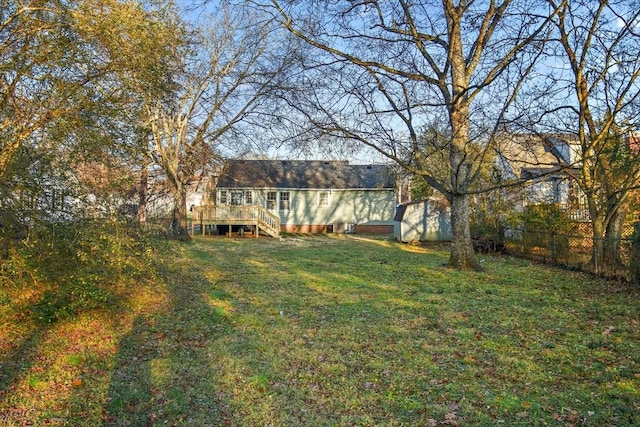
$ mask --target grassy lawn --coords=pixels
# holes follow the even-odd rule
[[[314,237],[293,236],[282,239],[254,239],[198,238],[191,244],[163,243],[155,255],[154,274],[137,283],[117,284],[119,299],[111,308],[93,310],[46,325],[18,308],[16,290],[0,290],[0,426],[39,425],[348,426],[449,426],[488,425],[623,426],[640,425],[640,300],[638,292],[580,274],[548,268],[517,259],[481,258],[486,272],[466,273],[445,269],[446,251],[356,236]]]

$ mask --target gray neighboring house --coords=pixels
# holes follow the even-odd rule
[[[439,199],[427,199],[408,202],[398,206],[394,220],[394,235],[395,239],[401,242],[434,241],[450,241],[452,236],[451,223],[450,208],[444,206]]]
[[[579,147],[570,137],[515,135],[511,139],[498,142],[496,161],[496,166],[500,177],[506,179],[521,179],[526,181],[523,191],[514,202],[515,209],[522,210],[526,205],[545,204],[553,203],[563,205],[583,203],[583,197],[579,187],[571,177],[570,171],[575,172],[575,168],[580,166]]]
[[[340,232],[393,233],[393,223],[396,202],[395,181],[392,168],[386,165],[352,165],[345,161],[258,160],[229,160],[218,178],[215,188],[215,205],[257,205],[280,217],[280,230],[284,232],[311,233]]]

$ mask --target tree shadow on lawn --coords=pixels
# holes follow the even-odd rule
[[[210,343],[223,337],[227,328],[226,319],[206,301],[207,292],[211,292],[213,285],[204,277],[195,272],[182,269],[182,271],[167,271],[165,276],[170,294],[170,307],[165,311],[146,316],[138,315],[130,332],[121,339],[110,382],[106,401],[103,407],[103,426],[136,425],[228,425],[230,421],[224,397],[218,390],[216,378],[218,373],[212,365],[208,349]]]
[[[29,370],[33,364],[33,359],[43,335],[44,331],[36,331],[21,339],[19,343],[14,343],[10,344],[11,349],[7,357],[3,357],[0,353],[0,406],[4,402],[11,384]]]
[[[556,372],[553,366],[532,356],[523,363],[516,360],[511,345],[521,343],[519,335],[513,343],[473,310],[484,292],[468,299],[471,287],[460,289],[458,273],[443,278],[452,284],[445,293],[437,279],[427,283],[413,279],[397,287],[395,275],[407,266],[393,266],[391,254],[367,251],[357,254],[358,259],[369,258],[381,266],[352,271],[349,262],[335,265],[332,260],[356,256],[334,247],[327,256],[298,245],[267,255],[243,241],[221,247],[198,245],[189,249],[191,261],[183,268],[165,272],[172,305],[165,311],[137,318],[131,331],[121,340],[104,409],[104,425],[357,425],[390,425],[390,419],[409,425],[427,425],[438,419],[443,426],[453,411],[472,425],[494,425],[494,417],[503,417],[513,424],[534,424],[536,416],[552,420],[554,407],[540,390],[554,389],[547,374],[538,380],[535,373]],[[542,345],[541,352],[557,358],[564,356],[562,344],[554,352],[534,337],[524,343],[534,346]],[[548,413],[529,411],[526,420],[521,402],[550,406]],[[564,391],[572,377],[564,377],[560,399],[574,406],[573,395]],[[502,367],[509,370],[507,376],[495,371]],[[530,391],[529,377],[538,390]],[[502,301],[506,305],[516,300],[509,297]],[[583,413],[593,409],[585,405]]]

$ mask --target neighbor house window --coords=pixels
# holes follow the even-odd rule
[[[267,209],[271,210],[275,210],[276,209],[277,197],[277,192],[267,192]]]
[[[65,207],[65,202],[66,192],[58,190],[52,189],[50,193],[47,196],[49,206],[51,212],[57,212],[64,211]]]
[[[280,195],[280,205],[279,209],[282,210],[289,210],[290,208],[290,193],[288,192],[281,192]]]
[[[226,204],[228,199],[227,198],[227,191],[223,190],[221,190],[220,193],[220,200],[219,198],[220,204]]]
[[[329,192],[327,191],[321,191],[319,194],[318,206],[322,207],[326,207],[329,206]]]
[[[253,204],[253,200],[252,191],[246,191],[244,195],[245,200],[243,201],[248,205]]]

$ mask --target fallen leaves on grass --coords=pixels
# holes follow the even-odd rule
[[[613,326],[608,326],[602,333],[602,335],[607,336],[609,336],[617,329]]]

